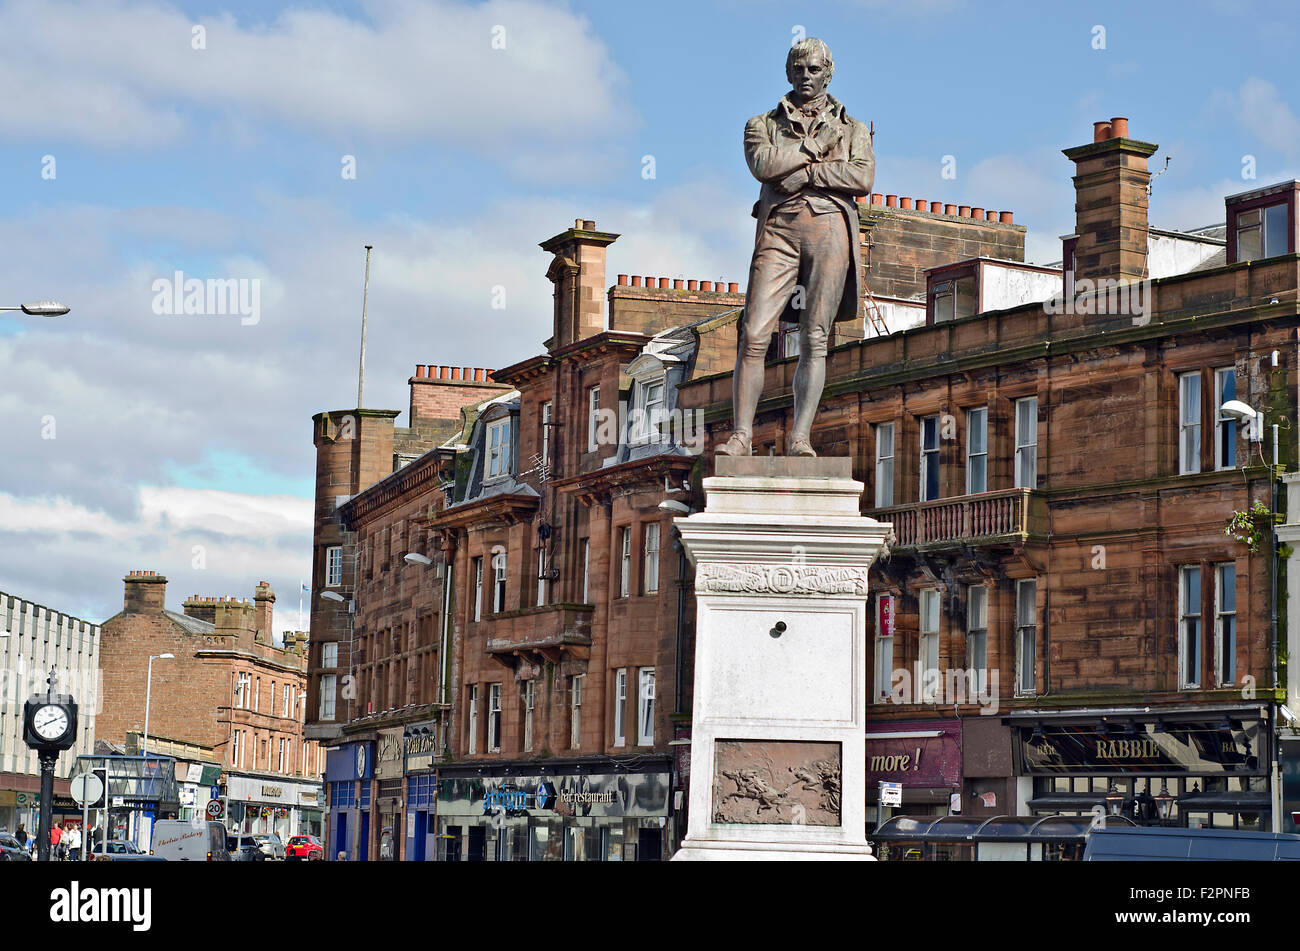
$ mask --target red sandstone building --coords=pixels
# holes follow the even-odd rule
[[[103,707],[96,723],[96,738],[113,749],[137,756],[144,746],[146,692],[150,695],[147,753],[175,757],[181,799],[180,818],[203,814],[213,785],[221,786],[231,802],[241,804],[243,831],[288,834],[323,832],[323,751],[317,743],[304,737],[306,633],[286,633],[283,648],[273,644],[272,615],[276,594],[265,581],[257,585],[253,601],[228,597],[193,597],[184,602],[182,614],[166,609],[166,578],[148,570],[127,575],[123,611],[102,624],[100,656],[103,672]],[[149,683],[149,656],[155,657]]]
[[[880,194],[859,206],[867,296],[862,320],[838,329],[812,443],[822,455],[849,455],[864,486],[863,513],[895,525],[893,555],[872,570],[868,778],[902,783],[907,814],[1085,814],[1098,806],[1181,825],[1292,829],[1277,769],[1287,618],[1272,624],[1271,553],[1224,535],[1230,516],[1270,497],[1272,450],[1223,411],[1232,398],[1262,409],[1282,430],[1279,461],[1294,467],[1300,276],[1295,182],[1228,197],[1225,224],[1179,233],[1148,224],[1148,157],[1156,150],[1116,122],[1065,155],[1076,164],[1077,231],[1063,239],[1063,266],[1024,263],[1024,230],[1009,213]],[[674,543],[672,517],[699,506],[712,448],[729,434],[731,373],[742,294],[733,286],[623,277],[605,290],[605,249],[616,237],[585,220],[545,242],[556,305],[545,352],[490,374],[416,373],[409,429],[394,430],[396,411],[354,410],[317,415],[318,483],[309,734],[329,741],[330,849],[357,857],[633,859],[668,855],[683,827],[678,794],[688,781],[693,602],[689,570]],[[753,442],[760,453],[784,446],[795,363],[791,336],[774,341]]]

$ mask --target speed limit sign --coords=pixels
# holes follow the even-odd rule
[[[218,819],[222,817],[224,813],[224,807],[221,800],[210,800],[207,805],[206,810],[207,816],[212,819]]]

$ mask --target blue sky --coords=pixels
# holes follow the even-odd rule
[[[609,271],[745,281],[756,189],[741,156],[742,124],[784,93],[783,52],[799,32],[826,39],[837,60],[831,91],[876,131],[877,191],[1011,211],[1028,229],[1028,259],[1054,261],[1073,222],[1072,167],[1059,150],[1090,141],[1092,121],[1127,115],[1133,137],[1158,143],[1152,223],[1185,228],[1221,220],[1224,195],[1296,176],[1300,168],[1300,93],[1286,52],[1300,47],[1293,4],[1244,2],[1029,4],[924,0],[917,2],[551,2],[182,3],[127,0],[0,1],[0,240],[0,303],[58,297],[74,308],[62,321],[0,318],[0,440],[0,588],[94,620],[115,612],[128,569],[156,569],[176,580],[172,603],[191,593],[247,595],[265,577],[290,599],[310,563],[311,413],[353,402],[364,243],[373,243],[367,404],[404,409],[415,362],[500,367],[537,352],[550,331],[546,256],[535,245],[581,216],[623,236],[610,250]],[[258,320],[154,314],[152,283],[179,270],[188,277],[260,281]],[[504,311],[489,306],[495,286],[508,291]],[[941,177],[945,155],[954,158],[956,178]],[[357,177],[340,175],[351,155]]]

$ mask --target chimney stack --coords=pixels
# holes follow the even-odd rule
[[[1105,122],[1094,123],[1094,141],[1086,145],[1064,150],[1064,154],[1076,164],[1076,241],[1073,257],[1073,279],[1095,281],[1102,278],[1127,282],[1141,280],[1146,276],[1148,237],[1148,187],[1150,180],[1148,159],[1159,147],[1155,144],[1128,138],[1128,119],[1117,117]]]
[[[605,331],[606,318],[604,310],[605,293],[606,248],[618,238],[617,234],[596,231],[594,220],[576,219],[574,227],[541,243],[540,248],[555,255],[545,275],[554,285],[554,330],[551,346],[553,350]]]
[[[130,613],[148,613],[161,612],[165,607],[166,578],[153,571],[133,570],[123,579],[125,584],[124,611]]]
[[[276,598],[274,591],[267,581],[262,581],[256,586],[255,593],[256,614],[255,627],[256,634],[261,635],[268,644],[272,642],[273,631],[272,627],[273,609]]]

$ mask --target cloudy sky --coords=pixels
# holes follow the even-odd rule
[[[954,0],[546,2],[542,0],[192,3],[161,0],[0,0],[0,306],[53,297],[73,308],[59,320],[0,314],[0,589],[97,622],[121,608],[121,577],[132,568],[165,572],[173,609],[189,594],[250,595],[261,578],[280,592],[277,630],[296,626],[298,584],[310,570],[311,414],[354,404],[364,245],[373,243],[366,404],[404,410],[415,363],[500,367],[536,353],[550,332],[546,255],[536,245],[582,216],[624,236],[610,249],[610,277],[619,272],[744,281],[753,227],[748,212],[756,193],[740,152],[743,123],[784,93],[783,57],[792,35],[822,36],[837,58],[831,91],[876,129],[877,190],[1011,211],[1029,228],[1028,259],[1051,262],[1073,223],[1072,167],[1059,149],[1090,141],[1092,121],[1128,115],[1133,137],[1159,143],[1152,223],[1185,228],[1223,220],[1223,196],[1300,174],[1300,95],[1286,51],[1300,46],[1292,4],[1243,1],[1035,5]],[[183,277],[258,282],[257,312],[222,316],[168,314],[154,282]],[[491,307],[494,287],[505,287],[506,308]]]

